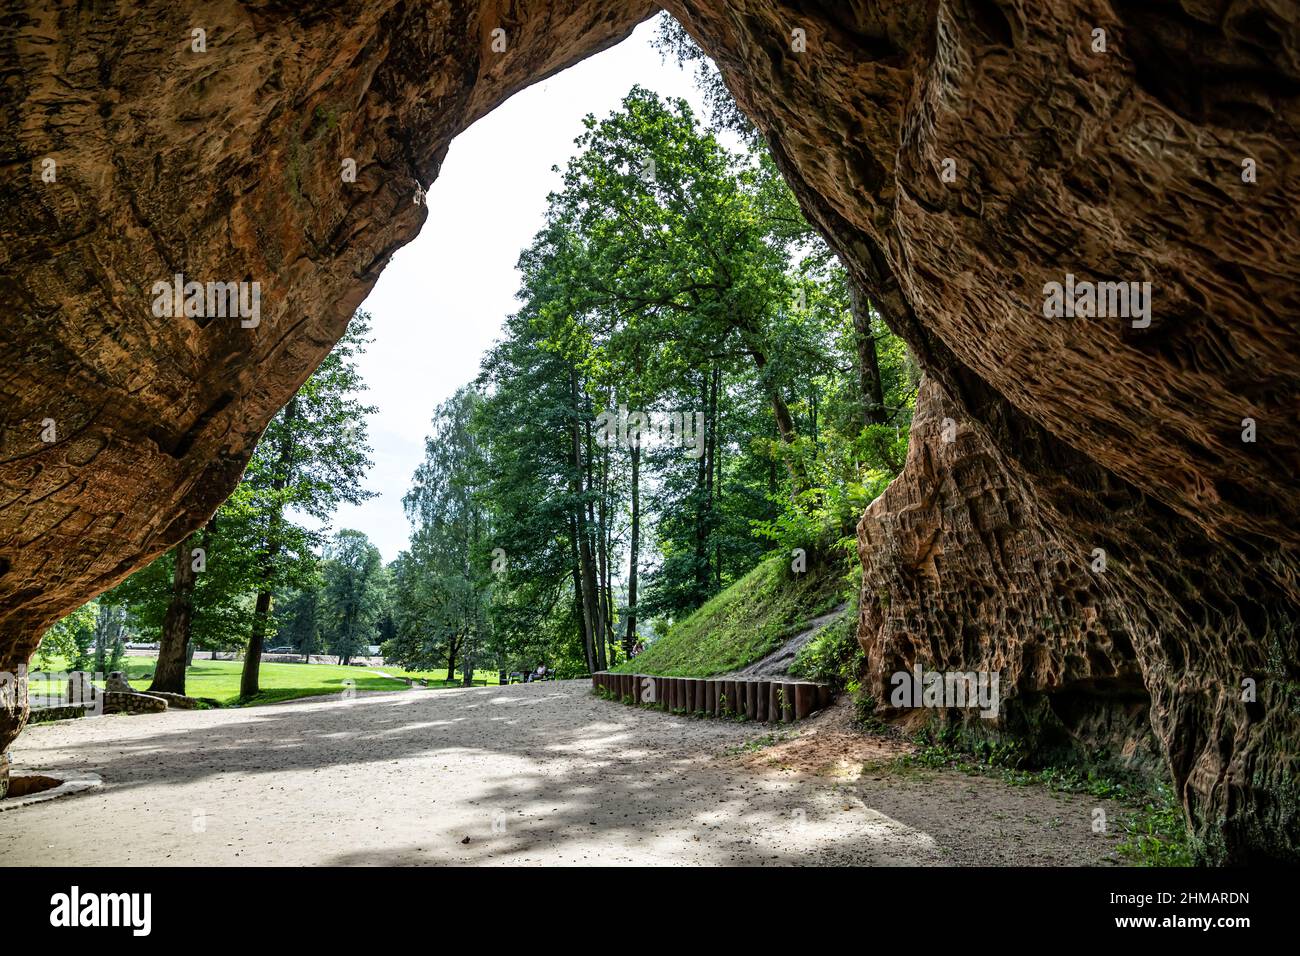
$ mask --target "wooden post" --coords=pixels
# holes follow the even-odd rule
[[[803,719],[810,715],[815,708],[816,696],[816,690],[815,685],[809,683],[801,682],[795,686],[795,719]]]
[[[768,704],[770,692],[770,681],[759,680],[754,685],[755,708],[755,719],[761,722],[766,722],[769,718]]]

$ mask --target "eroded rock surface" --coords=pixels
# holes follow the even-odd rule
[[[959,722],[971,738],[1018,742],[1026,758],[1039,762],[1094,759],[1103,750],[1110,760],[1148,775],[1160,775],[1164,768],[1149,720],[1149,698],[1125,619],[1090,563],[1052,539],[1029,487],[1013,477],[997,452],[931,378],[921,383],[905,470],[867,510],[859,526],[859,551],[864,569],[859,632],[868,660],[872,691],[884,713],[914,728],[930,720]],[[980,711],[974,687],[961,686],[961,699],[924,700],[912,675],[959,673],[998,677]]]
[[[450,138],[517,90],[621,39],[654,8],[643,1],[531,0],[524,2],[230,2],[187,11],[188,4],[144,2],[126,6],[8,2],[0,36],[3,183],[0,187],[0,375],[0,672],[18,670],[49,623],[170,547],[205,520],[236,484],[265,424],[326,354],[394,251],[417,234],[427,212],[413,197],[436,176]],[[189,281],[259,281],[260,321],[157,318],[152,286],[179,273]],[[0,703],[0,752],[17,733],[26,714],[20,693]],[[344,160],[355,162],[355,182],[344,181]]]
[[[1043,529],[1030,537],[1058,545],[1079,568],[1097,547],[1109,555],[1102,587],[1134,648],[1151,701],[1151,721],[1206,859],[1239,862],[1300,854],[1300,684],[1297,680],[1300,546],[1300,374],[1296,244],[1300,51],[1296,6],[1258,2],[966,2],[785,5],[755,0],[731,4],[667,3],[718,61],[743,108],[761,124],[800,198],[956,408],[998,455],[989,462],[1033,498]],[[1152,282],[1153,308],[1148,328],[1118,317],[1044,319],[1044,286],[1069,274],[1093,281]],[[946,632],[928,623],[914,640],[945,646]],[[795,54],[787,38],[796,27],[807,35],[807,53]],[[1016,635],[984,632],[979,640],[997,647]],[[1254,442],[1242,441],[1245,418],[1259,428]],[[1106,52],[1094,51],[1095,30],[1105,31]]]
[[[1126,633],[1150,700],[1150,721],[1208,858],[1235,862],[1298,853],[1297,793],[1300,456],[1296,240],[1300,54],[1295,5],[1258,1],[973,0],[783,3],[772,0],[667,0],[667,6],[717,60],[741,104],[762,127],[801,200],[913,350],[979,448],[977,476],[957,475],[935,521],[958,554],[958,567],[938,565],[945,609],[978,613],[989,626],[961,641],[963,660],[1016,662],[1027,689],[1058,678],[1082,689],[1091,674],[1133,686],[1119,636]],[[202,24],[178,6],[146,2],[127,8],[9,1],[1,30],[4,183],[0,188],[0,350],[0,670],[27,659],[43,626],[172,545],[202,522],[234,484],[263,425],[321,359],[394,250],[414,235],[425,215],[411,195],[435,175],[450,137],[518,88],[621,38],[651,7],[598,0],[205,4]],[[1051,591],[1022,603],[1036,608],[1073,589],[1095,547],[1108,552],[1108,571],[1074,607],[1097,609],[1105,623],[1042,643],[1044,660],[1028,660],[1028,628],[996,630],[1020,599],[979,603],[992,574]],[[259,280],[264,290],[260,326],[153,318],[149,288],[177,272],[202,281]],[[1086,280],[1151,281],[1154,307],[1148,328],[1120,318],[1043,318],[1043,286],[1070,273]],[[975,489],[993,497],[967,510],[1064,566],[979,568],[957,499]],[[889,654],[924,645],[953,654],[951,620],[919,618],[914,635],[885,620]],[[904,580],[885,564],[880,586],[920,597],[936,585]],[[16,731],[22,710],[0,710],[0,750]],[[910,467],[894,497],[907,504],[922,485]],[[205,29],[208,53],[191,52],[193,29]],[[46,158],[58,161],[57,183],[40,180]],[[341,181],[343,159],[356,159],[357,182]],[[1244,418],[1256,422],[1257,441],[1241,441]],[[1245,679],[1257,681],[1257,700],[1241,700]],[[505,29],[506,51],[491,50],[496,28]]]

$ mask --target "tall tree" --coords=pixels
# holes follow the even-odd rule
[[[481,400],[474,388],[464,387],[439,406],[434,415],[432,433],[426,440],[425,458],[417,470],[403,503],[414,526],[411,550],[403,557],[397,585],[400,627],[418,632],[414,641],[405,644],[407,660],[428,660],[438,647],[446,654],[447,680],[453,680],[458,653],[464,679],[468,684],[488,638],[488,608],[491,598],[492,553],[490,519],[483,506],[481,490],[483,465],[473,422]]]
[[[268,426],[246,471],[245,482],[251,488],[261,536],[258,552],[258,581],[253,618],[241,682],[241,697],[253,697],[259,692],[259,668],[266,635],[272,628],[271,614],[275,591],[300,583],[314,568],[313,550],[321,536],[293,520],[294,513],[305,514],[327,524],[340,503],[358,503],[374,495],[361,486],[370,464],[365,417],[376,409],[362,404],[357,395],[366,389],[356,368],[356,358],[364,349],[370,327],[370,315],[358,310],[343,337],[318,368]]]
[[[343,529],[336,533],[326,550],[321,601],[324,620],[323,634],[330,652],[338,657],[340,664],[347,664],[352,657],[362,653],[376,639],[378,619],[382,613],[385,592],[382,559],[378,550],[361,531]]]
[[[245,641],[252,618],[248,598],[257,584],[255,552],[258,542],[248,486],[242,483],[202,530],[197,531],[172,550],[119,585],[112,594],[129,608],[131,619],[143,634],[158,634],[159,656],[151,690],[185,694],[185,673],[196,645],[215,651],[236,648]]]

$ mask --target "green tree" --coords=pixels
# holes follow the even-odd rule
[[[278,625],[276,644],[290,646],[302,654],[306,662],[323,647],[321,616],[321,591],[314,581],[291,592],[281,603],[281,610],[277,615]]]
[[[266,635],[272,628],[272,605],[275,593],[304,582],[315,569],[314,548],[320,544],[320,534],[293,520],[293,514],[303,514],[327,524],[340,503],[358,503],[374,495],[361,486],[371,462],[364,417],[376,410],[356,398],[365,388],[356,367],[356,358],[364,349],[370,327],[370,315],[358,310],[343,337],[318,368],[268,426],[243,478],[249,488],[258,532],[256,597],[241,683],[241,696],[250,697],[259,693],[259,668]]]
[[[87,670],[91,663],[91,650],[94,643],[97,612],[96,602],[89,602],[58,621],[43,635],[39,648],[39,659],[43,670],[49,670],[55,656],[62,657],[68,671]]]
[[[482,503],[480,488],[483,466],[473,421],[481,400],[474,388],[464,386],[434,412],[433,432],[426,440],[425,459],[418,468],[403,503],[414,526],[411,550],[403,556],[397,589],[402,606],[398,626],[408,639],[395,645],[399,653],[407,653],[410,659],[428,660],[441,648],[446,657],[448,681],[453,679],[458,654],[465,682],[469,683],[491,631],[489,616],[492,589],[489,517]]]
[[[383,610],[384,587],[382,559],[378,549],[371,544],[364,533],[344,528],[335,534],[326,550],[324,565],[324,585],[321,595],[322,632],[330,652],[338,657],[341,664],[347,664],[352,657],[362,653],[377,638],[376,624]]]
[[[241,484],[205,526],[117,587],[112,595],[129,608],[132,624],[145,636],[158,636],[159,654],[150,690],[182,694],[186,692],[186,669],[197,647],[213,651],[235,649],[245,642],[252,619],[251,595],[257,583],[255,555],[257,540],[249,486]]]

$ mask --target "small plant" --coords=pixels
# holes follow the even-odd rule
[[[871,734],[885,734],[889,728],[883,720],[876,715],[877,700],[874,696],[863,689],[859,689],[853,696],[854,715],[853,720],[853,726],[861,732]]]
[[[857,613],[856,602],[851,602],[839,617],[827,625],[801,648],[790,668],[791,674],[802,679],[828,683],[838,688],[844,688],[856,682],[867,664],[856,635]]]
[[[1181,810],[1174,798],[1171,788],[1161,785],[1151,799],[1145,802],[1135,812],[1125,815],[1120,824],[1126,838],[1115,849],[1131,863],[1141,866],[1182,867],[1194,865],[1193,853]]]

